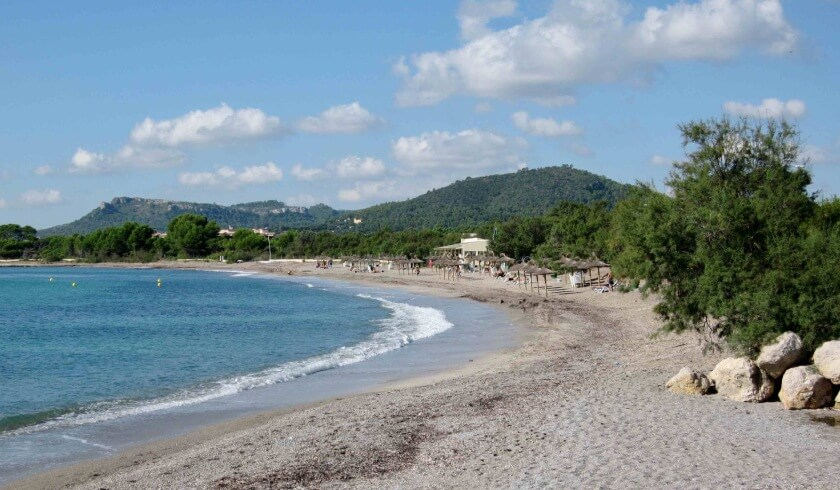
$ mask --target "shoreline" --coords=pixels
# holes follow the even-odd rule
[[[512,345],[495,348],[470,354],[470,359],[445,368],[408,375],[395,373],[395,379],[382,382],[373,381],[372,386],[337,395],[327,395],[314,401],[301,401],[282,408],[264,409],[245,415],[238,415],[226,420],[210,422],[181,434],[167,436],[150,441],[132,444],[111,455],[62,464],[55,467],[1,483],[1,488],[50,488],[52,482],[83,483],[76,475],[94,467],[93,473],[103,474],[127,466],[128,460],[132,466],[139,461],[146,461],[151,453],[157,458],[182,450],[198,442],[212,440],[228,433],[253,427],[274,417],[359,395],[379,393],[437,383],[456,376],[467,375],[502,361],[505,355],[521,344],[524,333],[520,329],[512,337]],[[174,263],[126,263],[74,264],[60,264],[59,267],[73,267],[117,269],[196,270],[211,272],[230,273],[241,271],[287,279],[288,275],[272,271],[238,267],[232,265],[202,262]],[[448,292],[420,286],[420,287],[399,287],[406,292],[414,292],[425,296],[450,299],[464,299]],[[319,277],[328,281],[371,287],[381,286],[378,282]],[[513,324],[516,314],[485,303],[484,305],[507,314]],[[28,263],[23,267],[50,267],[56,264],[38,264]],[[295,274],[291,278],[302,279],[312,277],[304,274]],[[0,266],[13,267],[19,264],[4,263]]]
[[[128,450],[112,459],[86,462],[11,482],[10,488],[38,488],[64,486],[86,488],[201,488],[304,486],[352,487],[527,486],[711,486],[831,488],[837,484],[834,470],[840,462],[840,430],[811,420],[815,411],[781,411],[778,403],[746,404],[728,401],[717,396],[695,397],[674,395],[663,388],[665,381],[684,365],[709,369],[723,354],[703,356],[690,334],[650,336],[660,325],[651,311],[652,301],[636,294],[578,292],[543,299],[489,279],[467,278],[453,284],[428,271],[418,277],[390,273],[378,274],[315,270],[313,262],[300,264],[118,264],[130,268],[214,268],[312,276],[414,290],[434,289],[438,294],[484,302],[504,310],[527,333],[516,348],[437,375],[395,384],[372,391],[230,421],[176,438]]]

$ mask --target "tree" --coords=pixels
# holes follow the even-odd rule
[[[217,244],[219,228],[215,221],[210,221],[205,217],[193,214],[185,214],[172,219],[167,228],[167,237],[176,253],[180,256],[191,257],[203,257],[209,254]]]
[[[530,256],[536,247],[544,242],[547,230],[546,221],[543,217],[517,217],[503,223],[499,226],[495,237],[491,239],[490,248],[496,253],[502,253],[518,259],[526,256]]]
[[[685,146],[690,149],[686,161],[677,163],[667,183],[673,192],[673,198],[658,196],[650,190],[635,193],[617,208],[614,218],[617,273],[644,280],[646,289],[660,292],[662,299],[655,309],[665,321],[665,330],[677,332],[692,329],[708,334],[710,339],[725,337],[735,346],[750,353],[785,329],[804,333],[811,345],[820,335],[809,336],[799,314],[800,290],[796,279],[806,266],[803,236],[816,208],[815,198],[805,190],[811,179],[804,169],[796,167],[799,149],[797,131],[787,123],[738,121],[723,119],[690,123],[680,126]]]
[[[607,202],[602,201],[586,205],[569,202],[559,203],[546,217],[546,224],[550,227],[545,241],[536,248],[535,255],[544,262],[556,268],[561,266],[556,262],[562,257],[572,257],[587,258],[591,256],[606,258],[606,244],[609,231],[610,212]]]
[[[20,258],[24,255],[25,251],[34,247],[37,241],[36,230],[30,226],[22,226],[15,224],[5,224],[0,226],[0,258],[11,259],[16,258]]]

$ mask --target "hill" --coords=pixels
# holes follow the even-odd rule
[[[273,229],[284,228],[307,228],[322,225],[329,220],[339,216],[341,212],[322,204],[310,207],[288,206],[282,202],[273,200],[231,205],[233,206],[129,197],[118,197],[109,202],[103,202],[95,209],[78,220],[39,231],[39,236],[66,235],[77,233],[87,233],[101,228],[120,225],[128,220],[146,224],[158,230],[165,230],[170,220],[182,214],[189,213],[199,214],[216,221],[223,227],[265,227]]]
[[[629,186],[595,174],[565,165],[522,170],[512,173],[465,179],[405,201],[384,203],[346,214],[330,225],[335,229],[355,229],[361,231],[369,231],[386,227],[396,230],[408,228],[455,227],[468,226],[495,220],[504,220],[516,216],[532,216],[544,214],[560,201],[569,201],[583,204],[601,200],[613,204],[625,196]],[[362,222],[355,224],[351,217]]]
[[[100,228],[119,225],[128,220],[147,224],[158,230],[164,230],[171,219],[185,213],[201,214],[225,227],[247,227],[327,229],[338,231],[371,231],[387,228],[397,230],[410,228],[461,227],[519,216],[532,216],[544,214],[560,201],[587,203],[601,200],[614,204],[626,194],[628,186],[604,177],[566,165],[522,170],[512,173],[464,179],[405,201],[390,202],[354,211],[339,211],[322,204],[310,207],[288,206],[282,202],[273,200],[230,205],[209,204],[126,197],[118,197],[100,206],[76,221],[38,231],[40,236],[87,233]]]

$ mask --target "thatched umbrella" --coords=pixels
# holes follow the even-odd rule
[[[528,267],[528,273],[536,277],[537,286],[537,290],[539,290],[539,279],[542,275],[544,283],[546,298],[548,295],[548,276],[556,273],[552,270],[547,268],[539,267],[534,265]]]
[[[526,267],[526,264],[520,263],[516,263],[508,268],[507,274],[516,273],[516,278],[517,286],[521,286],[522,284],[520,280],[523,269]]]

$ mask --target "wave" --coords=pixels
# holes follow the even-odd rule
[[[357,294],[357,297],[378,301],[383,307],[391,310],[391,315],[378,321],[380,328],[366,339],[356,344],[341,347],[325,354],[285,363],[278,366],[257,372],[223,379],[198,388],[182,391],[173,395],[145,401],[127,400],[100,402],[45,420],[42,414],[33,425],[22,427],[20,423],[5,427],[6,433],[0,424],[0,435],[14,435],[61,427],[70,427],[111,420],[127,416],[145,414],[204,402],[252,389],[289,381],[307,375],[359,362],[400,348],[414,341],[430,337],[453,327],[442,311],[429,307],[414,306],[364,294]]]

